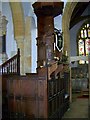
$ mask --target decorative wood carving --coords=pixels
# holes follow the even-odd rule
[[[54,17],[62,13],[63,6],[63,2],[57,3],[59,2],[37,2],[33,4],[35,15],[36,13],[37,19],[38,35],[37,41],[38,49],[38,67],[41,66],[43,66],[43,63],[52,62],[54,58]]]

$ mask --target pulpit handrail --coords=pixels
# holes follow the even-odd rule
[[[17,54],[13,56],[13,57],[9,59],[1,65],[0,66],[0,74],[3,75],[13,74],[17,74],[20,75],[20,51],[18,48]]]

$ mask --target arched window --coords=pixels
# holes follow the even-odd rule
[[[78,52],[79,56],[86,56],[90,55],[90,23],[87,23],[83,25],[80,30],[78,36]],[[87,61],[81,60],[80,59],[79,64],[84,64],[89,62]]]

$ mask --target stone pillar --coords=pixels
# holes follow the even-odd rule
[[[3,64],[7,59],[8,59],[6,51],[6,36],[7,28],[6,28],[8,21],[7,21],[5,16],[2,16],[1,11],[0,14],[0,49],[1,47],[0,52],[0,59],[3,59],[1,60]]]
[[[20,74],[23,75],[25,74],[24,69],[24,37],[22,36],[19,36],[15,37],[17,44],[17,48],[21,49],[20,50]]]
[[[63,33],[64,45],[63,51],[65,55],[67,52],[68,60],[69,64],[70,62],[70,33],[69,26],[72,13],[77,3],[78,2],[67,2],[67,4],[66,4],[62,18],[62,29]],[[72,80],[70,76],[70,102],[72,102]],[[71,68],[70,71],[71,73]]]
[[[63,50],[65,54],[66,52],[67,50],[67,55],[70,57],[70,32],[69,28],[71,16],[74,9],[77,3],[78,2],[67,2],[65,8],[62,18],[62,27],[64,42],[64,49]],[[70,58],[69,58],[69,59],[70,59]]]
[[[37,44],[38,48],[37,46],[38,50],[37,63],[38,69],[41,66],[45,65],[45,63],[49,62],[49,63],[53,61],[54,51],[54,17],[55,17],[62,13],[63,5],[64,5],[63,2],[58,2],[60,3],[56,2],[37,2],[33,4],[35,14],[37,15],[37,21],[38,33]]]
[[[24,67],[25,71],[24,69],[25,73],[31,73],[31,63],[32,65],[31,56],[32,49],[31,46],[32,48],[31,44],[32,40],[31,42],[31,33],[32,21],[32,17],[28,16],[26,17],[25,28],[25,35],[24,48],[24,63],[25,69]]]

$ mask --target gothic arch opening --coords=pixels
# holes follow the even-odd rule
[[[89,20],[86,20],[82,25],[78,32],[77,39],[77,54],[80,56],[89,56],[90,52],[90,39],[89,41],[90,35],[90,27]],[[81,60],[80,59],[79,64],[86,64],[87,63],[88,65],[88,61],[85,61]]]
[[[78,2],[67,2],[65,8],[64,13],[62,19],[62,28],[64,40],[64,52],[67,51],[68,52],[68,56],[70,56],[70,36],[69,29],[71,16],[74,9],[77,3]]]
[[[74,10],[78,10],[76,9],[76,6],[78,6],[77,8],[79,7],[80,8],[79,4],[78,4],[78,2],[68,2],[65,7],[64,13],[62,18],[62,31],[63,31],[63,37],[64,37],[64,49],[63,49],[65,53],[67,50],[68,56],[69,56],[69,63],[70,63],[70,72],[71,72],[71,64],[74,65],[75,61],[71,63],[70,63],[71,60],[71,54],[73,56],[73,52],[71,51],[71,45],[75,55],[74,56],[77,56],[77,52],[75,47],[78,47],[76,46],[74,44],[72,45],[72,43],[71,43],[71,37],[72,37],[73,41],[75,41],[75,38],[74,38],[75,35],[77,36],[77,34],[75,32],[72,28],[70,28],[71,27],[70,25],[71,25],[71,19],[72,19],[72,15],[74,15],[73,18],[75,18],[75,14],[73,12]],[[77,23],[72,24],[72,27],[74,25],[74,27],[76,27],[76,24],[80,22],[81,25],[83,24],[83,22],[85,22],[85,20],[89,18],[89,16],[86,17],[82,17],[82,15]],[[73,86],[72,81],[73,78],[71,78],[72,76],[70,76],[70,101],[72,102],[72,86]],[[77,80],[76,84],[77,84],[77,88],[78,88],[78,85],[81,85],[79,84],[80,81]],[[73,35],[71,36],[71,30],[73,30],[73,34],[75,34],[74,36]],[[79,75],[81,75],[82,76],[82,68],[80,67],[81,68],[81,73]],[[81,13],[86,9],[82,9],[82,12]],[[87,82],[85,80],[83,80],[81,82],[84,81],[84,82]],[[85,3],[85,5],[87,7],[87,3]],[[83,3],[81,3],[82,4],[82,8],[83,8]],[[78,26],[79,28],[78,29],[80,28],[80,26]],[[88,106],[88,103],[87,103],[87,106]],[[75,19],[73,19],[74,21]],[[79,71],[77,71],[79,73]],[[85,85],[86,87],[88,87]],[[87,83],[84,83],[87,84]],[[87,92],[89,92],[87,91]],[[77,12],[77,11],[76,11]],[[77,30],[78,31],[78,30]],[[75,49],[74,49],[75,48]],[[76,78],[75,78],[76,79]],[[79,78],[78,78],[79,79]],[[86,78],[87,79],[87,78]],[[89,78],[88,78],[89,79]],[[89,84],[89,83],[88,83]]]
[[[74,9],[77,3],[78,2],[73,3],[71,2],[67,2],[65,7],[62,19],[62,28],[64,41],[64,45],[63,52],[66,53],[66,50],[69,57],[69,62],[70,60],[70,35],[69,28],[71,16]],[[71,83],[71,79],[70,81],[70,101],[72,101],[72,92]]]

